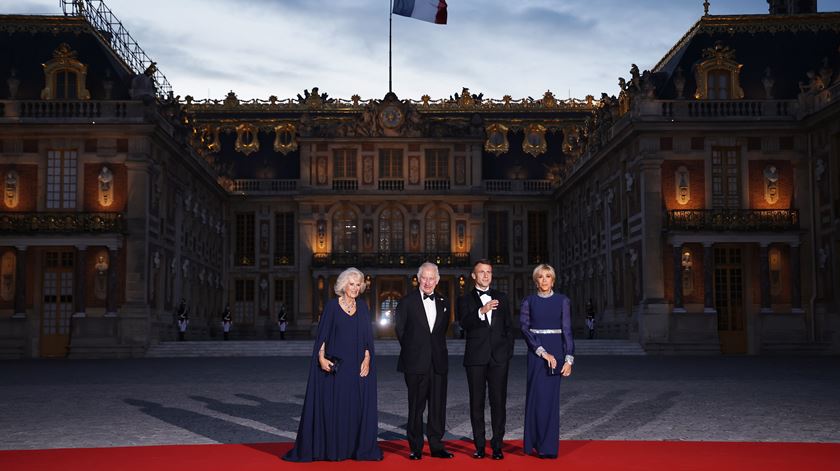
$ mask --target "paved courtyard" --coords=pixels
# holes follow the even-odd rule
[[[263,357],[259,358],[203,358],[59,361],[32,360],[0,362],[0,449],[27,449],[174,444],[277,442],[294,440],[305,386],[308,358]],[[561,439],[690,440],[840,442],[840,359],[833,357],[639,357],[579,356],[573,376],[565,381],[562,392]],[[396,356],[378,357],[380,439],[403,439],[406,416],[405,384],[396,369]],[[467,387],[460,356],[450,358],[447,427],[449,438],[470,437]],[[525,383],[524,356],[513,359],[509,390],[507,439],[521,439]]]

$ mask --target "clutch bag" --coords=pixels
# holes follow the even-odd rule
[[[331,355],[327,355],[325,354],[324,358],[332,363],[332,365],[329,372],[331,374],[336,374],[338,371],[342,360],[339,357]]]

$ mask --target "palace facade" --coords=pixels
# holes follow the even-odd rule
[[[405,99],[389,92],[382,99],[334,98],[314,87],[292,98],[202,100],[175,97],[165,77],[138,47],[105,7],[80,9],[74,2],[65,16],[0,16],[1,45],[0,74],[8,87],[0,88],[0,175],[4,184],[0,223],[0,357],[142,356],[148,346],[175,337],[174,311],[183,298],[190,310],[189,339],[219,339],[222,308],[231,306],[237,339],[274,337],[280,304],[285,306],[292,336],[308,337],[340,271],[354,265],[366,273],[366,302],[371,306],[378,336],[393,336],[391,317],[398,298],[416,285],[416,268],[427,259],[441,266],[440,292],[451,304],[469,285],[472,262],[483,257],[495,262],[495,284],[517,302],[532,290],[533,265],[547,261],[557,268],[558,288],[572,297],[574,325],[582,333],[586,302],[594,304],[600,337],[637,340],[648,352],[739,353],[840,351],[837,290],[840,259],[840,13],[816,13],[816,2],[771,2],[769,15],[703,16],[651,71],[631,67],[615,94],[562,101],[547,90],[539,99],[487,98],[466,88],[446,98]]]

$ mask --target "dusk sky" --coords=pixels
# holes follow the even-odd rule
[[[448,0],[448,25],[437,25],[399,16],[393,16],[393,90],[402,98],[418,99],[424,94],[443,99],[465,87],[488,98],[541,96],[548,89],[561,98],[617,93],[617,77],[627,77],[632,62],[644,70],[652,67],[703,14],[703,0]],[[348,98],[357,93],[364,99],[382,98],[388,90],[388,0],[109,0],[105,2],[171,83],[177,95],[222,99],[231,89],[242,99],[290,98],[315,85],[332,97]],[[62,14],[61,0],[0,0],[0,14]],[[710,14],[765,14],[768,8],[766,0],[711,0]],[[819,11],[840,11],[840,0],[818,0]]]

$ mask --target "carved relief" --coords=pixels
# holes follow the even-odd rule
[[[323,185],[327,183],[327,158],[323,156],[317,157],[316,166],[316,180],[318,184]]]
[[[112,205],[114,196],[114,186],[113,182],[114,176],[112,171],[107,166],[103,166],[101,169],[97,178],[98,184],[98,200],[101,207],[109,207]]]
[[[94,295],[96,299],[101,301],[106,299],[107,295],[107,278],[110,261],[108,251],[102,250],[97,253],[95,265],[94,266],[95,271],[94,284]]]
[[[466,221],[456,221],[456,244],[458,249],[462,251],[465,250],[466,234]]]
[[[764,193],[765,201],[770,204],[775,204],[779,198],[779,175],[777,167],[773,165],[769,165],[763,170],[764,180]]]
[[[687,204],[690,200],[690,182],[688,169],[684,166],[680,166],[675,173],[676,200],[678,204],[683,205]]]
[[[455,159],[455,185],[466,185],[466,164],[465,157],[459,154]]]
[[[363,157],[363,183],[367,185],[373,184],[374,173],[373,168],[374,170],[373,156],[368,155]]]
[[[18,173],[14,170],[11,170],[6,173],[4,180],[4,188],[3,193],[4,203],[7,208],[13,208],[17,207],[19,203],[20,183],[20,178]]]
[[[235,150],[241,152],[247,156],[259,150],[258,129],[255,125],[247,123],[237,125],[236,130],[237,136],[235,144]]]
[[[409,184],[419,184],[420,174],[419,168],[420,166],[418,157],[409,157]]]

